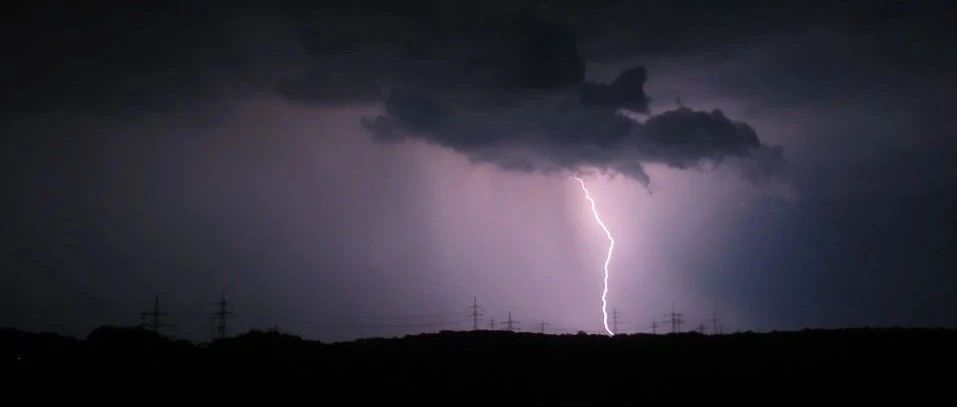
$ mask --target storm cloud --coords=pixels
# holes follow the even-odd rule
[[[403,91],[392,92],[385,102],[387,115],[363,119],[363,125],[381,141],[398,141],[408,137],[414,137],[467,154],[473,161],[493,163],[507,169],[546,172],[592,168],[614,171],[631,177],[646,185],[649,179],[642,166],[646,163],[656,163],[682,169],[696,167],[707,163],[718,165],[727,157],[760,157],[764,160],[779,161],[783,159],[780,148],[763,145],[750,125],[729,119],[719,110],[708,112],[696,111],[683,107],[651,116],[642,121],[634,120],[614,110],[584,106],[568,100],[559,99],[550,104],[541,104],[494,111],[450,107],[425,94]],[[771,165],[762,168],[769,172],[778,167]]]
[[[10,41],[14,64],[8,65],[4,84],[7,112],[49,110],[125,115],[177,109],[205,110],[239,94],[277,93],[297,105],[332,107],[378,105],[383,113],[362,119],[362,124],[376,140],[389,141],[416,138],[463,153],[475,162],[491,163],[506,169],[536,172],[576,171],[588,168],[621,173],[647,184],[646,164],[656,163],[682,169],[723,163],[725,157],[760,158],[769,165],[743,165],[752,179],[764,178],[783,166],[782,149],[763,144],[750,126],[726,117],[720,110],[695,112],[687,107],[648,116],[650,99],[643,89],[649,77],[643,65],[626,67],[607,83],[585,80],[589,59],[606,57],[589,49],[596,40],[618,34],[591,26],[596,14],[615,13],[616,7],[589,7],[573,2],[545,6],[533,3],[475,5],[429,1],[398,5],[378,1],[355,4],[304,5],[292,1],[267,7],[243,3],[224,12],[183,2],[170,7],[94,9],[80,15],[54,6],[25,9],[6,30],[8,39],[25,35],[37,38],[43,46],[26,46],[24,42]],[[64,30],[44,30],[38,21],[62,23]],[[622,23],[606,15],[610,28]],[[669,17],[667,10],[648,10]]]
[[[727,156],[746,158],[759,155],[764,160],[783,162],[782,149],[762,143],[750,125],[729,119],[720,110],[698,111],[685,107],[636,119],[636,114],[648,114],[649,99],[643,88],[648,77],[643,65],[626,68],[607,84],[585,80],[586,60],[580,52],[574,26],[543,9],[523,8],[515,10],[482,10],[488,20],[477,20],[456,14],[444,16],[446,24],[426,24],[427,34],[420,25],[404,24],[400,13],[377,23],[395,30],[394,36],[351,37],[358,46],[346,49],[334,43],[327,31],[304,29],[303,40],[312,54],[311,67],[279,84],[279,91],[295,102],[325,104],[378,103],[384,113],[361,120],[376,140],[394,142],[414,137],[465,154],[473,161],[491,163],[506,169],[537,172],[575,171],[594,169],[624,174],[646,185],[650,180],[643,166],[651,162],[681,169],[721,164]],[[781,165],[754,166],[767,174]]]
[[[628,174],[587,179],[623,249],[616,251],[613,303],[637,332],[673,306],[693,319],[718,309],[730,330],[875,325],[956,325],[957,171],[957,115],[952,102],[957,94],[957,8],[952,1],[553,1],[349,1],[173,1],[140,4],[33,2],[12,6],[0,19],[5,61],[0,66],[0,177],[6,187],[0,240],[0,325],[84,335],[98,323],[134,323],[159,293],[182,337],[206,338],[209,306],[225,289],[237,312],[236,328],[277,326],[324,340],[420,332],[421,325],[400,327],[394,319],[357,323],[357,315],[448,313],[455,321],[476,296],[490,317],[502,318],[506,307],[527,324],[547,321],[554,330],[599,329],[596,266],[606,247],[575,184],[563,176],[579,171]]]

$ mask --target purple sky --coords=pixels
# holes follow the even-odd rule
[[[648,140],[633,150],[602,150],[605,122],[595,121],[597,145],[583,144],[563,126],[553,138],[522,138],[529,125],[549,128],[554,101],[579,89],[540,93],[508,86],[490,90],[474,77],[380,51],[362,55],[368,32],[332,28],[347,44],[316,44],[336,51],[312,51],[297,30],[342,11],[258,8],[232,10],[212,28],[189,25],[180,36],[144,31],[113,49],[96,41],[130,27],[91,28],[114,11],[96,10],[74,26],[37,10],[23,9],[6,33],[31,32],[49,49],[70,49],[66,26],[89,37],[87,59],[44,54],[14,40],[16,61],[6,74],[7,113],[0,117],[2,177],[9,193],[0,227],[0,326],[83,335],[100,324],[136,324],[157,293],[170,316],[169,335],[207,340],[213,303],[224,289],[235,313],[229,331],[275,327],[322,341],[472,327],[467,308],[476,297],[487,317],[503,320],[508,309],[527,331],[546,321],[551,332],[601,331],[601,268],[607,244],[572,176],[582,173],[618,245],[611,267],[609,304],[620,312],[620,332],[646,332],[674,306],[693,328],[718,310],[726,331],[870,325],[955,326],[954,167],[955,52],[938,39],[953,28],[929,17],[954,15],[951,7],[890,10],[865,3],[833,11],[825,5],[777,24],[677,30],[666,21],[705,21],[709,15],[748,13],[748,4],[725,11],[655,9],[664,22],[642,21],[654,35],[633,50],[626,40],[634,28],[595,8],[567,6],[584,66],[580,85],[613,83],[621,73],[640,65],[648,72],[633,101],[609,92],[601,97],[648,109],[629,113],[643,123],[686,108],[699,113],[720,109],[729,120],[748,124],[760,139],[747,150],[694,151],[689,158]],[[394,100],[364,99],[372,77],[392,80],[460,110],[439,122]],[[765,179],[750,169],[760,151],[780,146],[785,164]],[[359,77],[340,77],[317,88],[287,78],[330,67]],[[115,10],[166,25],[168,16],[203,14],[183,5],[160,11]],[[384,117],[403,134],[397,138],[363,125],[363,118]],[[460,39],[453,28],[448,41],[417,40],[451,55]],[[358,24],[380,5],[369,3],[341,20]],[[496,116],[484,108],[485,98],[509,107]],[[577,106],[567,116],[608,118]],[[593,25],[618,27],[617,35],[591,33]],[[846,24],[824,17],[833,13],[857,16]],[[634,159],[642,165],[637,172],[621,163]],[[638,138],[655,136],[646,129],[631,130]]]

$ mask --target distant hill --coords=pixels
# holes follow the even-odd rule
[[[799,397],[881,398],[891,393],[910,398],[949,396],[957,367],[957,331],[942,329],[859,329],[737,334],[712,336],[696,334],[660,335],[548,335],[499,331],[444,332],[389,339],[368,339],[328,344],[274,331],[256,331],[202,345],[173,340],[139,328],[100,327],[83,340],[51,334],[38,334],[0,328],[0,371],[22,383],[124,383],[139,386],[161,383],[167,392],[187,388],[212,393],[218,384],[255,386],[258,391],[278,386],[365,399],[402,399],[425,397],[438,400],[481,399],[568,400],[634,402],[649,399],[731,399],[768,393],[781,400]]]

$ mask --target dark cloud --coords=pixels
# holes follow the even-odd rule
[[[464,153],[475,161],[492,163],[508,169],[548,172],[592,167],[623,173],[647,184],[648,178],[642,167],[644,163],[658,163],[677,168],[689,168],[708,162],[720,164],[726,156],[749,157],[761,151],[764,158],[781,160],[780,150],[767,149],[749,125],[728,120],[721,112],[695,112],[683,108],[638,122],[619,113],[619,108],[645,114],[649,99],[643,90],[647,77],[645,67],[637,66],[624,70],[610,84],[585,81],[585,60],[580,54],[573,24],[545,8],[489,9],[468,15],[440,9],[438,20],[419,16],[418,21],[403,13],[372,15],[366,22],[392,32],[390,36],[336,28],[338,24],[305,26],[302,37],[310,54],[310,69],[281,83],[279,91],[295,102],[329,104],[365,103],[381,99],[384,115],[364,119],[362,124],[380,140],[396,141],[411,136]],[[352,41],[350,48],[336,41]],[[751,168],[775,169],[766,165]]]
[[[647,160],[664,163],[676,168],[688,168],[696,165],[704,159],[720,160],[727,156],[745,156],[763,147],[753,129],[747,124],[730,120],[719,110],[708,112],[694,111],[687,108],[679,108],[649,118],[632,132],[630,141],[636,151]]]
[[[527,8],[500,14],[486,9],[467,14],[435,6],[436,15],[412,13],[417,9],[392,10],[386,13],[363,9],[352,11],[331,21],[326,20],[327,14],[321,13],[303,24],[299,37],[308,56],[305,68],[281,81],[277,90],[290,99],[305,103],[332,104],[364,103],[380,96],[382,86],[408,86],[414,84],[464,94],[475,101],[483,100],[491,104],[499,104],[520,94],[531,95],[580,84],[584,78],[585,62],[579,53],[572,27],[565,22],[549,20]],[[356,27],[377,27],[374,32]]]
[[[489,62],[500,67],[499,74],[503,84],[520,88],[553,88],[580,83],[584,79],[585,63],[578,51],[575,37],[567,25],[546,21],[524,9],[522,14],[513,21],[508,28],[505,39],[491,56],[493,60]]]
[[[378,99],[381,94],[381,89],[377,81],[386,78],[386,73],[378,70],[383,60],[370,61],[366,64],[357,64],[354,59],[328,58],[319,65],[304,72],[281,79],[277,86],[278,92],[293,101],[306,104],[333,105],[370,103]]]
[[[682,169],[696,167],[706,163],[719,164],[727,157],[753,158],[760,161],[747,166],[746,174],[752,179],[762,178],[779,170],[783,157],[780,148],[763,145],[750,125],[728,119],[721,111],[701,112],[682,107],[651,116],[643,121],[634,120],[612,109],[588,106],[571,97],[522,106],[490,110],[479,110],[460,105],[453,108],[435,96],[413,90],[400,89],[393,92],[384,102],[386,115],[363,119],[362,124],[381,141],[398,141],[405,137],[414,137],[464,153],[475,161],[492,163],[508,169],[548,172],[592,167],[619,172],[647,184],[648,178],[642,167],[646,163],[656,163]]]
[[[727,58],[729,52],[778,35],[804,33],[815,30],[836,31],[866,38],[891,50],[887,55],[897,55],[898,64],[916,63],[953,66],[956,61],[952,54],[938,52],[955,32],[953,21],[957,16],[957,7],[948,0],[907,1],[852,0],[839,2],[823,0],[813,0],[800,2],[748,0],[714,2],[693,0],[672,1],[620,1],[578,11],[575,15],[575,28],[582,54],[590,61],[610,61],[639,57],[682,56],[705,53],[720,58]]]
[[[623,108],[639,112],[647,112],[648,106],[648,99],[643,90],[647,75],[644,67],[635,67],[622,72],[615,81],[609,84],[593,83],[587,82],[582,85],[582,103],[614,108]]]
[[[948,2],[875,2],[871,1],[786,3],[746,1],[721,2],[679,1],[674,2],[566,1],[465,2],[428,0],[398,3],[381,1],[307,2],[289,0],[263,4],[252,2],[150,2],[134,6],[109,3],[82,5],[36,2],[10,9],[0,27],[6,63],[0,66],[0,83],[5,111],[67,110],[127,112],[173,108],[200,98],[221,97],[235,87],[278,92],[297,102],[315,104],[368,103],[381,96],[381,86],[424,82],[474,93],[475,89],[513,90],[512,95],[486,91],[482,96],[486,104],[501,104],[530,93],[581,85],[583,102],[623,106],[640,112],[647,107],[645,98],[637,93],[643,75],[636,72],[619,86],[607,87],[582,83],[587,62],[708,52],[728,57],[728,50],[780,33],[802,33],[815,28],[836,30],[870,40],[873,46],[895,56],[887,67],[939,74],[951,71],[957,62],[949,53],[938,52],[954,34],[955,7],[940,7]],[[254,65],[270,65],[264,72],[256,71]]]
[[[4,96],[0,103],[7,113],[60,110],[90,113],[107,111],[129,113],[143,110],[174,109],[186,102],[201,98],[214,85],[237,76],[243,67],[243,57],[229,30],[229,12],[183,2],[152,2],[140,4],[104,3],[76,5],[39,2],[10,12],[0,26],[5,63],[0,66],[0,91]]]

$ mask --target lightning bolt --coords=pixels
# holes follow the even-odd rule
[[[608,324],[607,301],[609,269],[609,265],[612,257],[615,244],[615,241],[610,232],[602,220],[598,212],[596,202],[591,196],[582,178],[574,177],[579,183],[587,201],[590,203],[592,212],[596,221],[605,233],[609,243],[607,254],[603,267],[604,273],[604,285],[601,297],[602,303],[603,324],[604,328],[608,335],[613,336],[614,332],[610,329]]]

